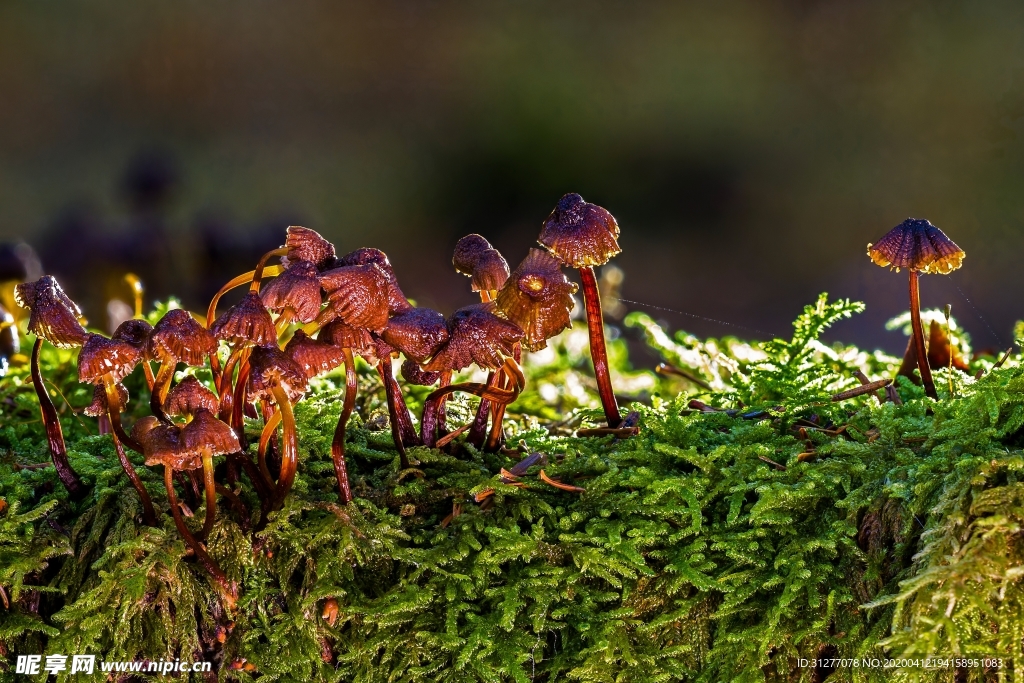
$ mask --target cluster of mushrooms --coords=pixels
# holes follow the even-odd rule
[[[463,432],[476,447],[497,451],[503,445],[503,412],[525,387],[520,353],[544,348],[548,339],[569,327],[577,286],[563,274],[562,265],[580,270],[595,373],[610,433],[624,430],[612,389],[605,346],[600,296],[594,270],[619,252],[619,227],[609,211],[585,201],[577,194],[566,194],[544,222],[539,243],[511,274],[503,256],[478,234],[463,237],[455,247],[454,269],[468,276],[481,302],[460,309],[447,318],[437,311],[412,305],[402,292],[385,252],[365,247],[338,258],[334,246],[310,228],[289,226],[284,246],[264,254],[254,270],[231,279],[211,300],[204,325],[184,309],[169,310],[153,327],[139,317],[122,323],[109,338],[83,329],[80,310],[50,275],[16,287],[16,301],[31,312],[27,329],[35,336],[30,368],[57,474],[73,498],[82,498],[88,491],[68,460],[59,420],[39,373],[39,350],[44,339],[58,348],[79,348],[79,381],[95,385],[92,404],[85,410],[110,434],[124,472],[140,497],[147,525],[158,523],[153,503],[125,449],[143,454],[146,466],[162,466],[172,515],[180,534],[232,604],[238,591],[203,546],[215,522],[218,496],[244,511],[234,485],[244,472],[261,500],[261,527],[269,514],[281,508],[293,485],[299,460],[293,405],[304,397],[310,379],[345,364],[346,391],[331,446],[340,502],[346,505],[352,498],[345,464],[345,430],[356,401],[355,355],[376,367],[385,389],[393,439],[403,468],[410,467],[405,450],[409,446],[443,447]],[[120,419],[129,395],[121,381],[141,365],[151,393],[150,415],[137,420],[127,434]],[[418,434],[392,369],[393,358],[404,357],[400,374],[410,384],[438,387],[427,396]],[[445,411],[445,401],[456,390],[481,397],[473,422],[449,431]],[[206,500],[203,529],[194,535],[183,521],[175,485]],[[245,416],[264,421],[255,459],[247,453],[243,421]],[[489,371],[487,382],[452,383],[452,374],[473,365]],[[174,384],[176,369],[208,365],[213,375],[209,386],[190,374]],[[218,314],[218,301],[227,291],[246,286],[249,290],[239,302]],[[213,463],[219,456],[225,460],[219,471]]]

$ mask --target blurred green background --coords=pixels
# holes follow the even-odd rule
[[[389,252],[407,294],[446,313],[475,299],[450,264],[451,248],[461,235],[479,231],[502,249],[513,268],[536,238],[540,223],[563,192],[574,191],[612,211],[622,226],[623,298],[740,324],[743,329],[655,309],[655,316],[699,334],[757,336],[788,332],[788,321],[821,290],[867,301],[867,313],[836,327],[835,337],[901,352],[905,339],[881,323],[906,308],[906,279],[870,264],[864,247],[907,216],[927,217],[967,250],[964,268],[951,276],[924,278],[923,305],[951,304],[979,347],[1007,345],[1013,320],[1023,317],[1024,155],[1020,134],[1024,103],[1024,4],[1017,2],[425,2],[221,2],[130,3],[96,2],[2,3],[0,15],[0,241],[27,240],[95,319],[106,295],[128,296],[117,282],[126,267],[138,271],[155,297],[177,292],[192,306],[282,238],[285,225],[301,222],[335,241],[340,253],[371,244]]]

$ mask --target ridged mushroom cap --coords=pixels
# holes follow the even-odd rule
[[[129,319],[121,323],[116,329],[110,339],[126,342],[139,349],[140,353],[144,353],[148,345],[149,338],[153,330],[153,326],[146,321],[141,319]]]
[[[202,365],[209,354],[216,350],[217,344],[211,333],[194,319],[189,312],[182,309],[174,309],[169,311],[157,322],[149,338],[148,354],[150,358],[164,359],[168,357],[178,362],[183,362],[191,366]]]
[[[585,202],[577,193],[570,193],[563,196],[543,224],[538,242],[570,267],[577,268],[602,265],[621,251],[617,241],[619,227],[613,216],[605,208]]]
[[[493,301],[465,307],[455,312],[448,322],[449,338],[445,346],[422,368],[433,373],[448,370],[460,370],[474,363],[483,369],[495,369],[503,363],[504,357],[512,354],[514,344],[522,339],[523,331],[515,324],[496,315]]]
[[[131,431],[131,437],[143,447],[146,466],[165,465],[176,471],[184,471],[196,469],[202,465],[200,457],[183,451],[181,441],[181,431],[179,427],[164,424],[155,417],[151,416],[146,416],[137,420]]]
[[[220,405],[216,395],[206,387],[194,376],[187,376],[172,389],[168,394],[163,408],[168,415],[183,416],[196,415],[200,410],[216,411]]]
[[[947,274],[959,268],[966,253],[928,220],[908,218],[890,231],[875,244],[868,244],[867,253],[874,263],[880,266],[921,272],[927,274]]]
[[[304,323],[310,322],[316,318],[321,309],[321,287],[316,266],[310,261],[300,260],[294,262],[280,275],[262,287],[260,297],[266,309],[279,314],[288,309],[293,310],[295,320]]]
[[[140,349],[126,342],[107,338],[98,334],[89,334],[79,354],[78,361],[79,382],[92,383],[102,382],[104,375],[110,373],[115,381],[119,381],[131,373],[141,359]]]
[[[181,450],[188,455],[195,455],[201,457],[204,451],[208,452],[212,455],[219,455],[238,452],[241,448],[237,436],[230,426],[216,417],[211,411],[203,409],[197,412],[191,421],[182,428],[180,439]]]
[[[493,291],[501,288],[509,276],[509,267],[503,256],[484,238],[477,234],[471,234],[460,239],[456,244],[453,257],[453,265],[456,271],[472,278],[471,286],[473,292],[484,291]]]
[[[375,332],[381,331],[387,324],[389,310],[388,301],[388,282],[384,272],[377,264],[365,264],[339,267],[325,272],[321,276],[320,282],[328,297],[328,304],[335,317],[352,326],[365,328]]]
[[[94,387],[92,402],[81,411],[86,415],[92,417],[99,417],[107,414],[107,400],[105,386],[97,383]],[[129,394],[127,389],[120,382],[115,385],[119,397],[121,406],[126,405],[129,399]]]
[[[441,372],[431,372],[423,370],[417,362],[407,358],[403,363],[401,367],[401,374],[404,379],[411,384],[423,386],[430,386],[436,383],[440,377]]]
[[[321,340],[311,338],[301,330],[297,330],[285,347],[284,352],[303,369],[307,378],[311,378],[328,372],[342,364],[344,360],[342,348]]]
[[[432,309],[416,307],[391,317],[380,337],[391,346],[416,362],[423,363],[433,356],[444,344],[448,338],[447,322],[442,314]]]
[[[46,275],[31,283],[21,283],[16,286],[14,297],[17,305],[30,310],[28,332],[44,339],[59,348],[70,348],[80,346],[86,342],[87,333],[78,320],[82,316],[79,307],[67,296],[53,277]]]
[[[378,266],[386,276],[388,283],[388,300],[389,312],[393,314],[407,310],[411,306],[400,287],[394,270],[386,254],[381,250],[374,248],[360,248],[340,258],[339,265],[348,266],[373,264]]]
[[[342,348],[348,348],[365,359],[373,365],[377,362],[373,340],[369,332],[364,328],[353,327],[340,320],[335,320],[322,327],[318,334],[318,339]]]
[[[578,286],[567,279],[561,270],[559,260],[543,250],[534,248],[512,274],[497,295],[496,304],[499,313],[525,330],[524,344],[529,350],[534,351],[544,348],[549,338],[571,326],[570,314],[574,306],[573,296]]]
[[[317,268],[322,269],[333,267],[336,259],[335,246],[314,230],[300,226],[288,226],[286,233],[286,240],[284,246],[288,248],[288,255],[281,260],[287,267],[296,261],[303,260],[313,263]]]
[[[209,330],[215,338],[239,345],[271,346],[277,344],[277,332],[273,321],[258,293],[250,292],[241,300],[218,317]]]
[[[275,347],[255,347],[249,357],[250,371],[248,385],[248,393],[251,399],[262,398],[273,399],[272,389],[276,386],[281,386],[293,403],[300,399],[307,389],[307,377],[302,368],[287,354]]]

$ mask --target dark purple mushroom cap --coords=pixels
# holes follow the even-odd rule
[[[81,411],[86,415],[92,417],[99,417],[107,414],[107,400],[105,386],[97,383],[94,387],[92,402]],[[129,393],[122,383],[115,384],[119,397],[121,406],[126,405],[129,399]]]
[[[351,326],[362,327],[375,332],[381,331],[387,324],[389,308],[388,303],[388,284],[386,275],[377,264],[365,264],[340,267],[327,271],[321,275],[321,285],[328,296],[328,304],[335,316]]]
[[[164,424],[154,416],[146,416],[139,419],[132,428],[131,437],[142,446],[146,465],[150,466],[161,465],[168,465],[172,470],[181,471],[192,470],[201,467],[202,463],[201,458],[194,454],[190,454],[183,451],[181,443],[181,431],[179,427]]]
[[[270,311],[280,314],[289,309],[294,313],[294,319],[303,323],[312,322],[321,310],[321,287],[316,266],[310,261],[300,260],[294,262],[280,275],[262,287],[260,297],[265,307]]]
[[[182,309],[174,309],[167,312],[155,326],[149,340],[148,357],[162,360],[169,359],[192,366],[202,365],[207,357],[217,349],[217,343],[211,333],[194,319],[189,312]]]
[[[928,220],[908,218],[890,231],[876,244],[868,244],[868,255],[878,266],[915,271],[927,274],[947,274],[959,268],[966,253]]]
[[[130,374],[141,359],[141,353],[138,348],[126,342],[107,338],[98,334],[89,334],[79,354],[78,363],[79,381],[83,383],[100,383],[108,373],[118,382]]]
[[[387,293],[389,312],[393,314],[407,310],[411,306],[400,287],[392,265],[384,252],[375,248],[360,248],[342,257],[339,261],[339,265],[348,266],[373,264],[378,266],[386,276],[388,283]]]
[[[328,372],[342,364],[344,360],[342,348],[321,340],[311,338],[301,330],[297,330],[285,347],[284,352],[292,358],[303,370],[308,379]]]
[[[336,259],[335,246],[315,231],[301,226],[291,226],[287,228],[285,245],[288,249],[288,255],[281,261],[287,266],[296,261],[303,260],[311,262],[319,269],[332,268]]]
[[[180,436],[180,444],[181,450],[184,454],[202,457],[202,453],[207,452],[211,455],[219,455],[241,451],[240,444],[236,434],[229,425],[215,417],[211,411],[203,409],[197,412],[192,420],[182,428]]]
[[[484,238],[477,234],[471,234],[460,239],[456,245],[453,258],[453,264],[456,271],[472,278],[472,291],[494,291],[501,288],[509,276],[509,267],[503,256]]]
[[[448,322],[449,338],[445,346],[422,368],[427,371],[438,372],[449,370],[460,370],[474,363],[485,369],[495,369],[503,363],[505,356],[512,355],[514,344],[522,339],[523,331],[519,326],[494,314],[495,306],[492,301],[462,308],[455,312]]]
[[[53,276],[46,275],[34,282],[18,284],[15,288],[14,298],[18,305],[31,311],[28,326],[28,332],[43,338],[57,348],[70,348],[83,345],[88,334],[79,322],[82,313],[79,308],[63,291]]]
[[[366,329],[350,326],[343,321],[336,319],[323,327],[318,334],[318,339],[338,347],[351,349],[355,353],[365,358],[370,362],[376,363],[375,349],[372,337]]]
[[[210,329],[214,337],[237,345],[273,346],[277,344],[277,332],[270,314],[260,299],[260,295],[250,291],[245,297],[218,317]]]
[[[606,210],[599,206],[585,202],[579,194],[570,193],[563,196],[543,224],[538,242],[566,264],[574,268],[602,265],[621,251],[617,241],[619,227],[613,216]]]
[[[251,399],[264,398],[273,400],[272,390],[276,386],[281,386],[293,403],[300,399],[307,389],[307,378],[303,369],[287,354],[275,347],[255,347],[249,359],[250,371],[248,383],[248,393]]]
[[[573,294],[577,291],[577,285],[569,281],[561,271],[559,260],[542,250],[534,248],[509,278],[498,294],[496,301],[498,312],[525,330],[524,345],[530,350],[535,351],[545,347],[547,339],[571,326],[570,314],[574,306]]]
[[[168,393],[164,406],[165,412],[170,415],[181,416],[188,416],[197,414],[201,410],[216,411],[220,405],[216,395],[206,387],[194,376],[187,376]]]
[[[430,386],[436,383],[440,377],[441,372],[429,372],[422,369],[419,364],[412,360],[407,358],[403,363],[401,367],[401,374],[404,379],[411,384],[423,386]]]
[[[418,363],[426,362],[430,358],[444,345],[448,338],[447,324],[443,315],[433,309],[416,307],[391,317],[381,335],[383,340],[409,358]]]
[[[130,319],[121,323],[117,328],[111,338],[112,339],[125,342],[139,349],[140,353],[144,353],[148,346],[149,338],[153,330],[153,326],[146,321],[141,319]]]

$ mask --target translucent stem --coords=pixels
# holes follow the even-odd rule
[[[609,427],[618,427],[621,422],[621,418],[612,387],[604,334],[603,315],[598,284],[593,268],[588,266],[580,269],[581,279],[590,340],[590,349],[600,396]]]
[[[290,400],[284,390],[278,385],[273,388],[273,394],[283,425],[282,451],[281,456],[281,469],[276,490],[275,501],[275,509],[280,509],[293,485],[297,468],[297,437],[295,421]]]
[[[911,270],[909,274],[909,283],[911,318],[913,332],[919,370],[926,394],[929,398],[938,399],[928,361],[920,313],[919,276],[917,271]]]
[[[204,449],[202,455],[203,471],[206,511],[204,525],[201,534],[204,539],[209,538],[216,516],[216,484],[214,478],[214,464],[209,449]]]
[[[53,464],[62,483],[74,500],[80,500],[87,494],[88,490],[68,460],[65,442],[56,410],[45,388],[39,367],[39,354],[43,338],[37,337],[33,346],[30,363],[33,385],[39,402],[41,415],[47,436],[48,444]]]
[[[352,350],[345,348],[343,352],[345,361],[346,377],[346,391],[343,407],[338,420],[331,445],[332,458],[339,489],[339,499],[342,504],[347,504],[352,499],[345,458],[345,438],[347,423],[354,409],[357,387],[357,381]]]

